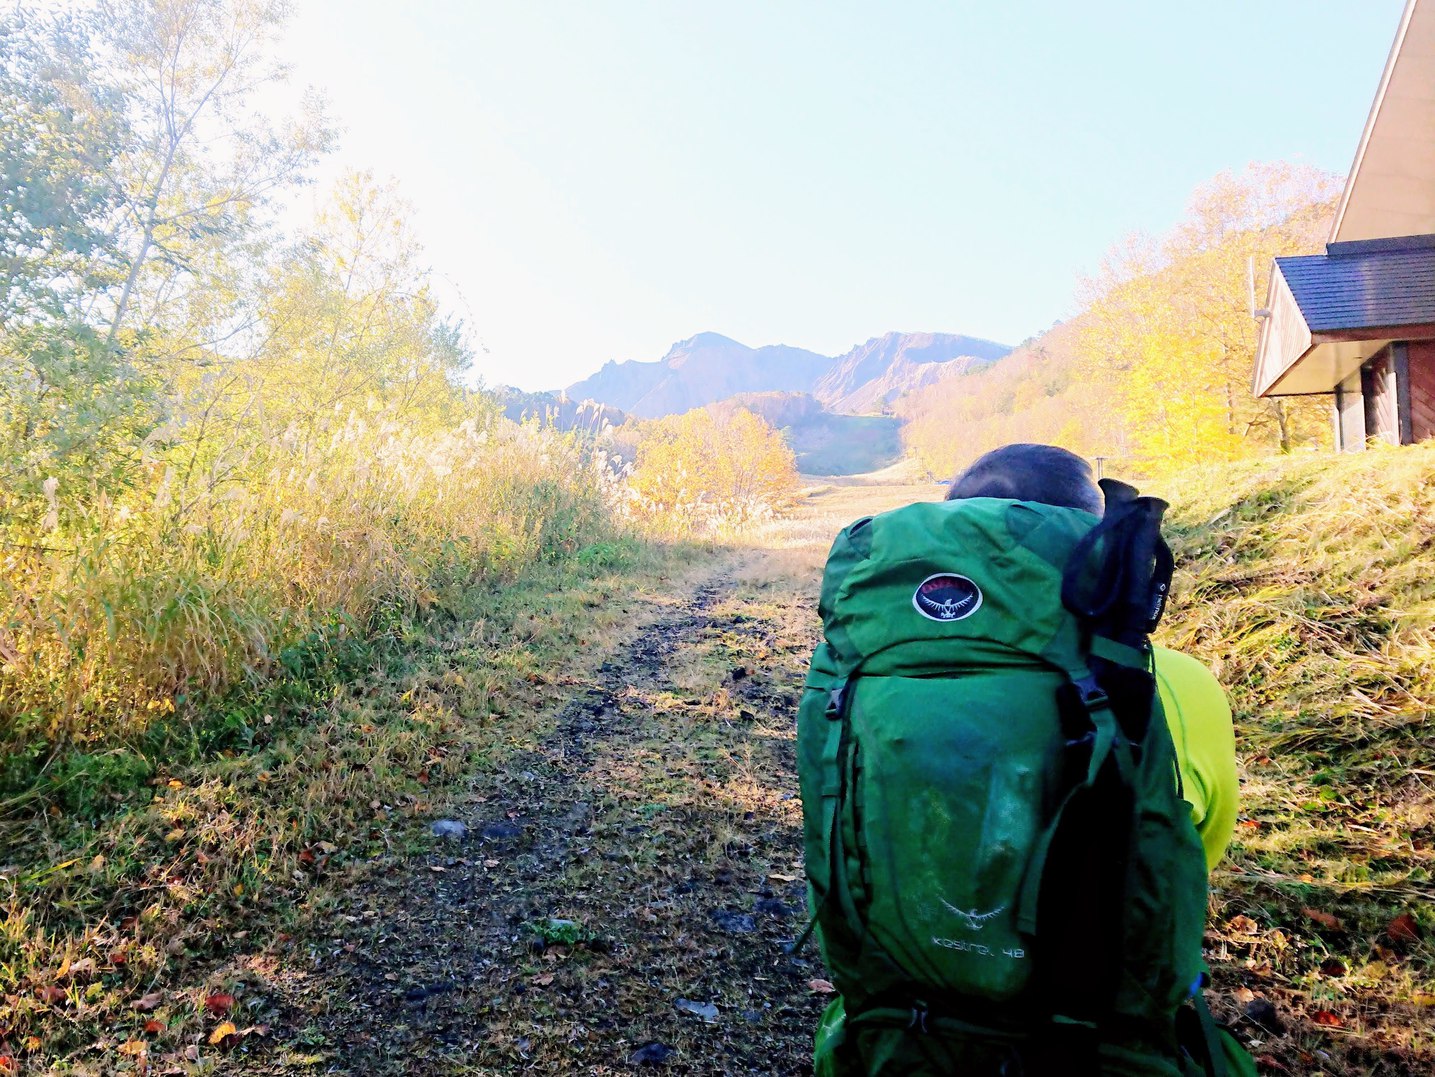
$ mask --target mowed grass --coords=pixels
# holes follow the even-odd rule
[[[1242,811],[1231,853],[1214,874],[1210,947],[1220,1011],[1236,1022],[1270,1073],[1435,1073],[1435,723],[1435,444],[1336,457],[1324,455],[1210,468],[1147,484],[1173,501],[1169,531],[1181,566],[1161,640],[1209,662],[1233,699],[1242,779]]]
[[[169,1066],[179,1073],[211,1064],[243,1037],[264,1035],[263,1016],[243,1009],[244,962],[301,940],[369,861],[406,854],[406,845],[465,782],[501,767],[510,749],[528,742],[620,637],[634,630],[639,595],[671,588],[700,550],[614,538],[477,587],[421,616],[395,619],[385,634],[335,647],[256,693],[232,700],[247,736],[176,760],[144,756],[134,744],[95,757],[84,801],[34,795],[5,802],[0,820],[0,1060],[0,1071],[109,1073]],[[122,768],[103,773],[107,758],[131,760]]]

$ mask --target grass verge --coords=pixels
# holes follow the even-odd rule
[[[1351,455],[1290,458],[1187,473],[1168,485],[1174,508],[1171,531],[1181,567],[1163,641],[1206,660],[1232,695],[1242,773],[1242,813],[1231,853],[1214,874],[1210,951],[1222,1010],[1239,1024],[1269,1073],[1409,1073],[1435,1070],[1435,738],[1435,444]]]
[[[319,917],[352,870],[373,858],[396,852],[412,820],[428,818],[455,784],[494,767],[631,626],[639,595],[688,570],[695,549],[618,540],[589,546],[560,561],[535,564],[514,579],[473,589],[456,604],[417,620],[396,620],[382,636],[358,641],[336,631],[263,691],[189,724],[162,722],[165,739],[71,762],[68,781],[6,801],[0,821],[0,1000],[0,1064],[113,1073],[167,1059],[184,1068],[252,1029],[221,971],[234,951],[284,939]]]

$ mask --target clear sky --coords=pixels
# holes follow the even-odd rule
[[[546,389],[573,383],[609,359],[658,359],[674,341],[711,329],[753,345],[783,342],[835,355],[883,331],[951,330],[1015,344],[1072,312],[1075,285],[1125,233],[1169,228],[1196,183],[1252,160],[1296,159],[1343,174],[1349,169],[1404,0],[1210,0],[1203,4],[1097,0],[912,0],[890,3],[798,0],[299,0],[284,43],[297,82],[322,88],[344,135],[334,163],[397,177],[446,298],[482,345],[477,372],[487,383]]]

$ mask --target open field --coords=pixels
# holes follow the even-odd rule
[[[802,1074],[823,995],[816,952],[785,953],[805,919],[792,740],[796,699],[816,628],[816,580],[832,534],[851,519],[942,491],[892,476],[815,481],[798,513],[730,547],[652,549],[621,543],[480,596],[468,608],[411,627],[395,652],[339,679],[272,737],[155,785],[144,804],[74,825],[9,808],[5,977],[4,1041],[20,1073],[617,1073],[659,1062],[671,1073]],[[1429,870],[1435,844],[1435,748],[1431,741],[1435,453],[1418,449],[1337,462],[1313,457],[1173,481],[1173,536],[1184,566],[1163,639],[1209,661],[1233,691],[1245,792],[1235,847],[1215,876],[1209,943],[1216,1005],[1272,1074],[1407,1074],[1435,1069],[1435,921]],[[435,820],[464,823],[463,836],[434,837]]]

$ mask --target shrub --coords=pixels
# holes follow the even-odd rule
[[[630,484],[629,512],[652,526],[675,531],[729,531],[769,517],[784,508],[796,492],[799,480],[794,455],[777,430],[753,413],[742,408],[718,414],[707,408],[655,421],[643,431]]]

